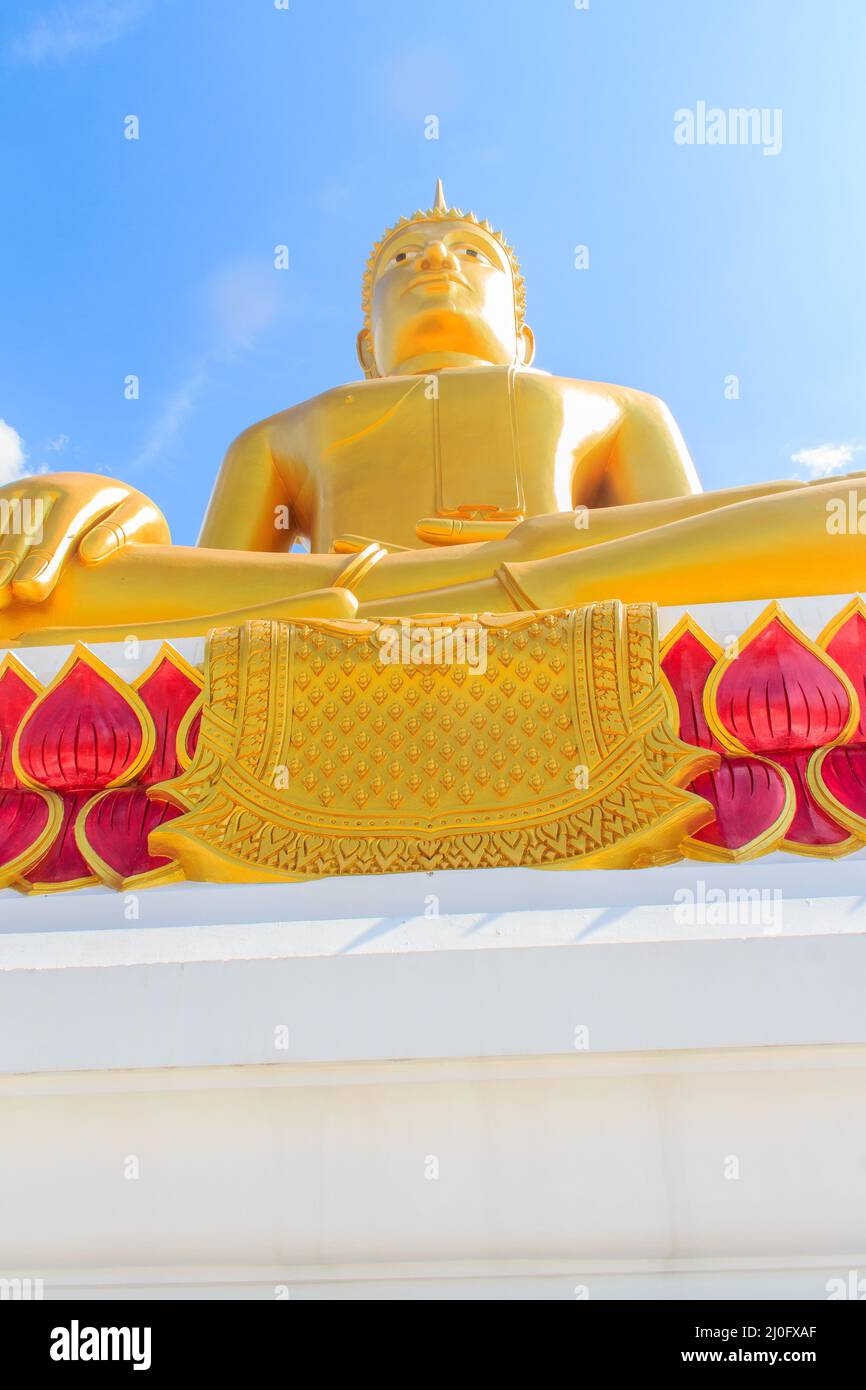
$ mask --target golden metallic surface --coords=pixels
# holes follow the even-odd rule
[[[399,222],[376,244],[363,281],[364,325],[357,340],[363,379],[333,388],[246,429],[230,446],[217,478],[197,547],[173,547],[156,505],[123,482],[76,473],[25,478],[0,490],[0,643],[9,646],[142,635],[179,635],[253,617],[285,618],[543,609],[609,599],[679,604],[861,589],[866,543],[857,521],[866,513],[863,475],[808,485],[792,481],[703,493],[680,430],[662,401],[629,388],[550,375],[533,368],[534,339],[525,319],[525,291],[513,250],[489,224],[447,206],[440,184],[433,207]],[[45,507],[38,537],[21,529],[23,503]],[[855,523],[841,528],[828,520],[842,498]],[[307,538],[313,553],[288,553],[297,537]]]
[[[469,618],[459,614],[383,622],[345,618],[286,623],[256,621],[212,634],[203,676],[167,643],[131,684],[80,645],[65,669],[68,681],[81,662],[100,675],[101,691],[87,710],[60,699],[54,719],[67,752],[37,772],[25,730],[41,704],[60,696],[64,672],[47,688],[11,653],[0,662],[0,674],[29,689],[36,702],[6,711],[3,734],[16,777],[1,798],[12,842],[0,845],[0,885],[42,895],[101,883],[123,892],[186,878],[244,881],[451,867],[640,867],[680,859],[739,864],[777,850],[831,860],[858,850],[866,840],[862,787],[861,650],[857,649],[866,607],[859,596],[842,606],[815,642],[773,601],[726,652],[686,613],[658,647],[653,605],[601,603],[579,610]],[[91,758],[93,718],[109,736],[114,724],[98,717],[107,694],[116,713],[118,695],[142,727],[145,754],[161,760],[170,747],[183,774],[157,785],[133,745],[111,787],[81,790],[79,754]],[[760,655],[744,687],[748,702],[718,701],[728,673],[773,631],[792,638],[768,665]],[[185,676],[178,703],[142,704],[142,693],[167,662]],[[771,717],[755,741],[743,742],[750,700],[793,722],[793,751]],[[709,665],[677,665],[676,649],[687,638],[709,657]],[[714,748],[683,743],[682,713],[694,738],[700,709]],[[165,805],[143,806],[147,796],[172,803],[181,816],[165,825]],[[73,835],[81,860],[64,855],[56,857]],[[43,801],[45,823],[40,831],[33,798]],[[190,739],[206,701],[201,739]]]
[[[180,864],[187,878],[214,881],[289,881],[330,875],[509,866],[550,868],[651,866],[677,857],[681,842],[713,817],[710,805],[681,786],[718,761],[714,752],[685,745],[673,734],[659,673],[654,611],[647,605],[604,603],[574,611],[457,621],[435,628],[356,621],[291,624],[260,622],[214,632],[209,641],[202,726],[194,762],[180,777],[151,791],[186,812],[150,834],[150,851]],[[431,632],[462,656],[465,660],[436,661]]]

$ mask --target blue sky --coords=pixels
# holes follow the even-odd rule
[[[291,0],[287,11],[268,0],[7,0],[0,12],[0,304],[0,479],[23,469],[77,469],[123,476],[162,505],[177,542],[193,542],[222,453],[242,426],[355,375],[360,276],[371,244],[398,216],[430,203],[439,173],[450,202],[473,209],[504,229],[522,261],[539,367],[562,374],[621,382],[662,395],[679,419],[706,487],[865,466],[866,303],[864,139],[866,7],[843,0],[590,0],[586,10],[567,0]],[[767,156],[760,145],[679,145],[673,113],[699,104],[782,110],[782,149]],[[277,244],[289,246],[290,270],[273,269]],[[140,377],[140,399],[124,399],[124,378]],[[140,139],[124,139],[124,118],[139,117]],[[589,247],[589,269],[574,268],[576,245]],[[424,138],[429,115],[439,119],[439,139]]]

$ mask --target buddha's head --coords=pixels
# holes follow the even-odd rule
[[[524,321],[525,303],[524,284],[514,252],[488,222],[447,206],[440,179],[433,208],[401,220],[373,249],[364,277],[363,298],[365,325],[358,336],[358,356],[367,377],[422,373],[468,365],[530,365],[534,352],[534,335]]]

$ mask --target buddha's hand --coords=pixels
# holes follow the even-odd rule
[[[485,541],[504,539],[518,524],[521,518],[483,519],[455,519],[436,517],[423,519],[416,524],[416,536],[428,544],[443,546],[474,544]]]
[[[0,609],[16,601],[39,603],[49,598],[67,565],[76,554],[85,565],[100,565],[128,544],[141,543],[170,544],[168,525],[158,508],[143,494],[123,482],[95,475],[64,473],[29,476],[0,488]]]

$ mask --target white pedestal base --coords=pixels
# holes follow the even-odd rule
[[[212,888],[185,885],[140,896],[136,923],[124,898],[98,891],[35,901],[0,895],[0,1276],[43,1280],[45,1296],[376,1298],[825,1298],[866,1286],[866,913],[863,859],[830,864],[787,858],[734,869],[687,865],[632,874],[556,874],[513,871],[324,882],[296,888]],[[717,887],[779,891],[774,922],[685,923],[674,894]]]

